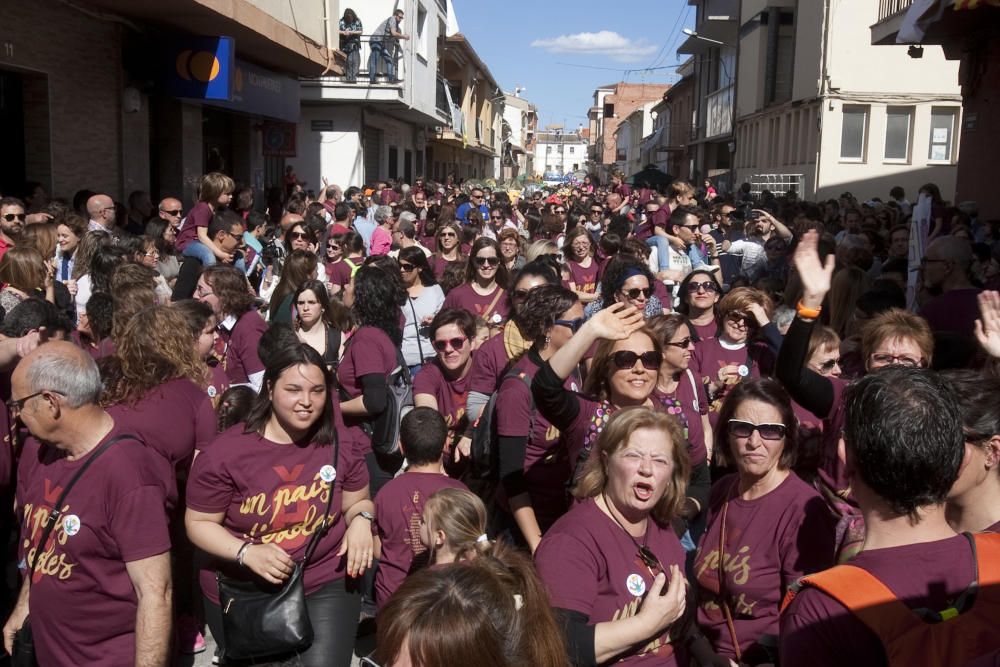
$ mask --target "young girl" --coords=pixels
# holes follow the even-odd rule
[[[420,541],[429,550],[429,565],[443,565],[465,560],[471,560],[489,548],[490,543],[486,534],[486,510],[482,501],[471,492],[459,489],[445,488],[432,494],[425,503],[420,529]]]
[[[231,261],[231,256],[216,245],[208,235],[208,227],[216,211],[223,209],[228,205],[235,187],[234,182],[229,176],[216,172],[212,172],[202,177],[198,203],[191,210],[177,235],[174,246],[183,256],[196,258],[206,267],[214,264],[218,261]]]

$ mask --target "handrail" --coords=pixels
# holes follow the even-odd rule
[[[879,0],[878,22],[881,22],[908,9],[914,0]]]

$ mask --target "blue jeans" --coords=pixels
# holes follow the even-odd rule
[[[388,82],[396,82],[396,61],[394,55],[395,48],[386,48],[382,42],[373,42],[370,44],[371,50],[368,66],[370,83],[375,83],[380,63],[384,63],[386,78]]]
[[[347,69],[346,73],[347,81],[352,83],[356,81],[357,79],[360,67],[360,51],[356,49],[347,53]]]
[[[187,257],[191,257],[199,260],[203,267],[211,266],[217,263],[218,261],[213,252],[206,246],[198,240],[193,240],[182,252],[182,256]],[[235,267],[245,272],[245,261],[242,257],[234,263]]]
[[[654,235],[646,239],[646,244],[651,247],[656,247],[659,270],[662,271],[670,269],[669,260],[670,247],[668,239],[665,237]]]
[[[687,253],[694,269],[707,263],[704,256],[696,245],[693,244],[687,248]]]

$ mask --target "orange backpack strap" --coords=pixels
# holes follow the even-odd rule
[[[879,637],[899,636],[915,624],[921,623],[919,617],[894,595],[888,587],[875,577],[863,569],[850,565],[839,565],[825,571],[801,578],[798,583],[799,588],[808,586],[822,591],[839,602]],[[782,609],[793,599],[795,587],[789,591]]]

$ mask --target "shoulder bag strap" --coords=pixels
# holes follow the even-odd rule
[[[492,312],[496,306],[499,300],[504,293],[503,288],[497,283],[497,289],[496,293],[494,297],[484,312],[484,321],[485,319],[488,325],[490,323],[489,316]]]
[[[420,331],[420,326],[415,309],[413,297],[408,297],[408,300],[414,320],[414,325],[418,347],[418,353],[420,357],[420,362],[422,363],[426,360],[422,350],[421,336]]]
[[[333,447],[334,452],[333,457],[333,465],[335,472],[335,476],[330,485],[328,500],[324,513],[323,519],[311,537],[302,562],[303,569],[305,568],[318,545],[321,536],[326,533],[329,526],[327,524],[330,516],[336,483],[341,471],[337,470],[339,455],[339,437],[335,428]]]
[[[61,509],[70,491],[90,466],[112,445],[124,439],[133,439],[138,440],[137,436],[129,434],[121,434],[110,439],[98,447],[88,458],[70,480],[60,495],[44,524],[41,540],[36,547],[35,556],[28,569],[28,580],[32,578],[38,558],[43,552],[48,539],[61,514]]]
[[[719,539],[719,548],[717,564],[717,571],[719,583],[720,606],[723,612],[731,639],[737,663],[741,662],[742,655],[737,635],[735,629],[732,615],[726,595],[724,563],[727,512],[730,498],[738,488],[738,477],[727,492],[726,499],[723,505],[721,517]]]

